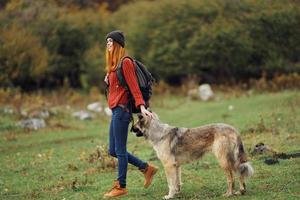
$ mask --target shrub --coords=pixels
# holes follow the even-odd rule
[[[106,73],[105,71],[105,67],[104,56],[100,56],[104,54],[102,50],[98,44],[95,45],[95,46],[86,51],[84,58],[84,74],[80,75],[82,76],[82,81],[84,88],[88,89],[94,86],[95,88],[95,86],[99,87],[100,85],[101,90],[105,89],[104,83],[103,81]]]
[[[299,12],[300,10],[288,5],[282,7],[279,9],[275,9],[270,11],[262,10],[254,15],[252,17],[249,30],[251,37],[253,40],[253,47],[256,51],[251,54],[252,58],[249,64],[253,66],[260,67],[260,69],[257,69],[256,73],[261,74],[262,71],[266,72],[268,77],[271,77],[278,73],[284,73],[299,72],[299,68],[297,68],[297,64],[300,60],[300,48],[298,44],[300,43],[300,31],[298,27],[300,26],[300,16]]]
[[[44,76],[46,71],[48,58],[48,53],[47,49],[42,46],[40,42],[39,38],[34,35],[29,31],[23,28],[16,25],[13,25],[7,29],[2,29],[0,33],[0,67],[1,71],[0,78],[0,86],[4,87],[11,86],[21,86],[25,89],[38,85],[40,81]]]
[[[151,2],[140,2],[123,7],[113,15],[108,27],[112,29],[121,29],[125,32],[131,54],[135,57],[142,60],[148,65],[155,76],[172,84],[179,84],[189,75],[194,74],[201,78],[202,82],[218,83],[237,82],[259,77],[264,70],[267,74],[267,78],[271,78],[275,73],[283,73],[298,72],[297,64],[299,60],[299,42],[300,8],[297,2],[291,0],[259,1],[226,1],[214,0],[210,1],[182,0],[164,0]]]

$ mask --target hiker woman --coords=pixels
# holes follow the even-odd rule
[[[145,175],[144,187],[147,188],[151,183],[153,177],[157,170],[155,166],[148,164],[131,154],[127,152],[127,147],[128,126],[131,120],[132,115],[130,106],[135,106],[140,109],[141,113],[145,116],[152,117],[152,113],[145,108],[145,103],[138,85],[137,78],[135,72],[135,66],[130,58],[123,59],[122,70],[125,80],[135,101],[135,105],[130,105],[128,93],[125,88],[120,85],[116,72],[116,69],[119,63],[126,54],[125,49],[125,38],[122,31],[116,30],[107,34],[106,39],[106,68],[107,74],[104,81],[109,85],[108,100],[108,105],[112,112],[112,117],[109,132],[109,154],[118,159],[118,178],[114,181],[113,188],[108,192],[104,194],[104,197],[115,197],[127,194],[126,185],[126,179],[128,162],[137,167]]]

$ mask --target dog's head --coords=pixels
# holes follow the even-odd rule
[[[148,130],[150,126],[152,120],[155,120],[151,118],[143,115],[141,114],[137,114],[138,118],[137,122],[133,125],[131,131],[133,131],[138,136],[143,136],[147,138],[148,136]],[[157,116],[154,112],[154,117],[156,120]]]

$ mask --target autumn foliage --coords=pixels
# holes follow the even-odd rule
[[[112,1],[102,0],[52,0],[46,1],[24,0],[8,0],[0,2],[0,87],[19,87],[26,90],[32,90],[42,88],[57,88],[65,85],[75,88],[88,89],[94,85],[103,89],[105,40],[106,33],[114,29],[122,29],[126,36],[126,46],[132,56],[143,61],[158,80],[162,80],[169,84],[183,84],[191,75],[201,82],[213,83],[217,84],[247,82],[253,79],[265,78],[270,80],[283,74],[300,74],[300,6],[298,1],[288,0],[248,0],[242,1],[200,0],[116,0]]]

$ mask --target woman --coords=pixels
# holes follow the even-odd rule
[[[128,130],[128,126],[131,120],[131,115],[132,115],[130,107],[128,93],[124,87],[120,86],[116,73],[116,69],[119,63],[126,54],[125,49],[125,38],[122,32],[118,30],[107,33],[106,40],[107,44],[106,51],[106,66],[107,74],[104,81],[109,85],[108,102],[109,107],[112,111],[112,118],[110,126],[109,145],[109,154],[118,159],[118,178],[114,181],[113,188],[108,192],[104,194],[104,197],[115,197],[127,194],[126,185],[126,178],[128,162],[133,165],[139,168],[140,171],[144,174],[145,178],[144,187],[147,188],[151,183],[153,177],[157,170],[155,166],[146,163],[128,152],[126,147],[127,143]],[[142,114],[149,117],[154,116],[145,107],[145,103],[138,85],[137,78],[135,74],[135,66],[130,58],[123,59],[122,68],[124,77],[131,93],[135,101],[135,106],[140,109]]]

